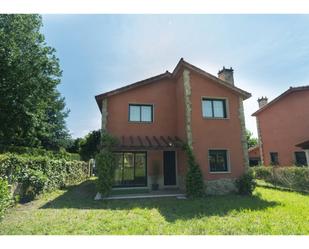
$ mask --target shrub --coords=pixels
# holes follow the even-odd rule
[[[114,153],[112,152],[112,148],[117,142],[117,140],[112,136],[107,133],[103,133],[102,136],[102,148],[100,152],[96,156],[96,166],[98,179],[97,182],[97,189],[100,194],[104,196],[108,196],[110,194],[114,180],[116,161]]]
[[[251,169],[255,172],[255,178],[263,180],[274,185],[288,188],[300,191],[309,191],[309,169],[306,167],[294,167],[296,166],[288,167],[282,167],[263,166],[259,167],[255,167]]]
[[[22,186],[22,191],[20,201],[23,202],[27,202],[32,201],[35,197],[36,196],[42,193],[46,190],[48,189],[48,178],[42,171],[38,170],[29,169],[23,177]]]
[[[10,205],[11,203],[11,194],[9,188],[8,181],[0,177],[0,220],[2,219],[5,211]]]
[[[187,145],[185,145],[184,149],[185,149],[188,159],[188,168],[186,176],[186,192],[188,197],[198,198],[199,197],[203,197],[205,193],[205,188],[202,173],[199,166],[196,161],[191,148]]]
[[[253,192],[256,186],[256,184],[254,180],[254,175],[252,170],[249,170],[238,179],[236,181],[236,186],[238,189],[239,194],[244,195],[252,195]]]
[[[251,167],[250,170],[252,170],[255,178],[257,179],[261,179],[266,180],[266,179],[270,180],[272,176],[272,167],[254,166],[256,167]]]

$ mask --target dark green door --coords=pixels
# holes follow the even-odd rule
[[[164,151],[163,155],[164,171],[164,185],[176,185],[176,164],[175,151]]]

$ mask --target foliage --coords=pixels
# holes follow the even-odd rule
[[[105,132],[102,135],[102,150],[97,154],[95,159],[96,161],[97,174],[98,178],[97,183],[97,188],[98,192],[102,194],[103,196],[107,196],[110,194],[114,180],[115,167],[116,163],[116,159],[114,153],[112,152],[112,148],[116,143],[117,145],[117,140],[112,136]]]
[[[246,137],[248,148],[254,147],[254,146],[258,145],[258,139],[254,137],[253,138],[253,133],[251,131],[247,130],[246,131]]]
[[[186,190],[187,196],[195,198],[202,197],[204,196],[205,192],[205,188],[202,173],[200,168],[196,161],[191,148],[187,145],[185,145],[184,148],[186,152],[188,159],[187,164],[188,162],[188,168],[186,176]]]
[[[66,151],[70,153],[78,153],[79,155],[81,147],[81,143],[83,140],[83,138],[77,138],[75,139],[71,139],[67,147],[66,146]]]
[[[254,179],[253,171],[252,170],[248,170],[247,172],[243,174],[240,178],[236,180],[236,185],[238,189],[239,194],[244,195],[252,195],[253,192],[256,186]]]
[[[47,149],[58,149],[66,146],[67,139],[69,136],[65,123],[68,112],[65,108],[65,103],[56,87],[60,84],[61,71],[58,58],[55,55],[55,49],[46,45],[44,36],[39,32],[42,25],[42,19],[40,15],[6,14],[0,14],[0,97],[1,101],[0,118],[0,140],[3,145],[8,145],[37,147],[41,146]]]
[[[8,152],[21,155],[42,156],[46,156],[50,158],[58,159],[75,160],[80,160],[80,158],[79,154],[75,153],[69,153],[62,149],[56,151],[48,150],[42,148],[38,148],[19,146],[6,146],[0,145],[0,153],[8,153]]]
[[[3,218],[5,210],[10,206],[11,202],[11,195],[8,184],[7,180],[4,179],[0,177],[0,221]]]
[[[254,177],[254,178],[258,179],[262,179],[266,181],[270,182],[272,177],[272,167],[258,166],[254,166],[256,167],[251,167],[250,170],[252,170]]]
[[[300,191],[309,191],[309,169],[306,167],[298,167],[294,166],[290,167],[280,167],[262,166],[260,167],[253,167],[252,169],[254,170],[256,178],[272,184],[276,186],[286,187],[287,188]]]
[[[19,194],[20,196],[20,200],[24,202],[29,201],[34,199],[34,197],[44,192],[49,191],[69,185],[78,183],[86,179],[89,174],[88,163],[81,161],[69,161],[62,159],[51,159],[45,156],[36,156],[38,157],[31,156],[19,155],[8,153],[0,155],[0,177],[7,177],[10,184],[18,183],[22,186]]]
[[[86,135],[85,138],[80,141],[80,153],[82,160],[84,160],[86,161],[92,158],[95,158],[96,154],[100,152],[101,133],[100,129],[96,131],[93,131]]]
[[[127,200],[95,201],[93,198],[96,193],[94,178],[79,185],[45,194],[40,198],[29,205],[17,206],[9,211],[0,225],[0,235],[7,235],[89,235],[199,235],[268,235],[272,234],[281,235],[309,235],[308,217],[309,209],[309,196],[297,193],[257,187],[254,192],[253,196],[228,195],[220,196],[209,196],[205,199],[193,199],[181,200],[174,198],[135,199]]]

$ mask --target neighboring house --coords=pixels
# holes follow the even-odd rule
[[[252,166],[256,166],[261,164],[260,154],[260,150],[258,145],[253,147],[252,147],[248,149],[249,161],[249,165]]]
[[[248,157],[243,107],[243,101],[252,95],[234,86],[233,69],[222,69],[216,77],[192,65],[181,59],[172,73],[167,72],[112,91],[101,94],[95,97],[102,115],[102,129],[119,138],[119,145],[113,149],[117,156],[117,166],[114,187],[151,187],[156,178],[154,174],[154,165],[160,165],[159,183],[160,189],[167,188],[184,188],[184,180],[186,172],[186,156],[181,145],[184,141],[193,147],[193,152],[202,171],[204,179],[208,186],[208,192],[217,192],[234,189],[233,180],[237,178],[244,173],[245,167],[248,163]]]
[[[258,99],[260,109],[251,115],[256,117],[258,131],[261,163],[265,165],[275,165],[288,166],[295,165],[308,165],[309,159],[309,90],[309,86],[304,86],[300,87],[291,87],[275,99],[268,103],[266,96]]]

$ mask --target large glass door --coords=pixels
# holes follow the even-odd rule
[[[115,152],[116,158],[116,166],[114,182],[114,187],[147,186],[147,165],[146,152]]]

